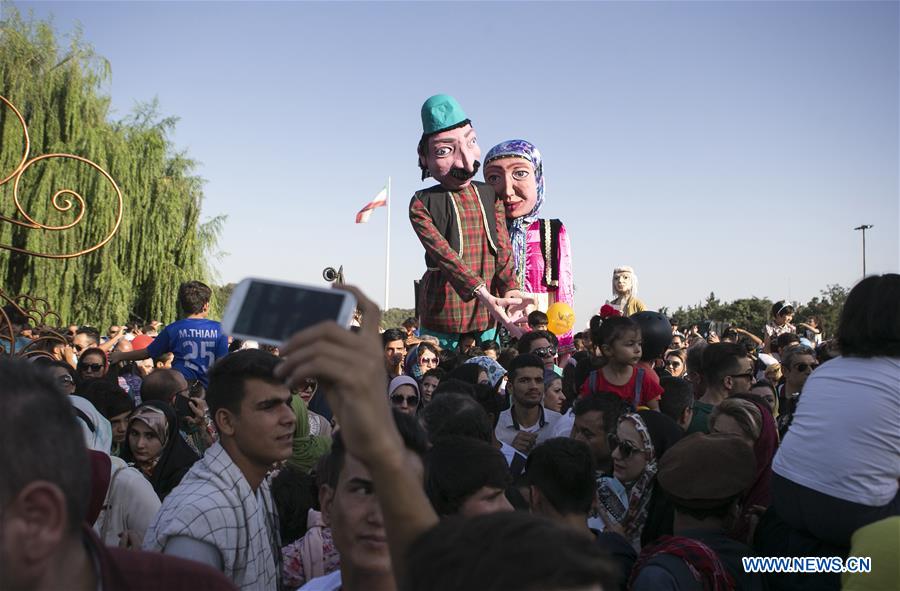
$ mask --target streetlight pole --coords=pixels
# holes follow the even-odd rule
[[[862,243],[863,265],[863,277],[867,276],[866,275],[866,250],[865,233],[867,229],[870,229],[874,226],[870,224],[863,224],[853,229],[857,231],[862,231]]]

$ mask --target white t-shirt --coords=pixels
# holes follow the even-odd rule
[[[535,433],[539,431],[540,429],[540,425],[539,423],[535,423],[534,425],[527,427],[524,426],[520,426],[519,430],[530,433]]]
[[[342,585],[341,572],[342,571],[338,570],[326,575],[315,578],[309,581],[296,591],[339,591]]]
[[[891,502],[897,493],[900,474],[900,359],[883,357],[867,358],[838,357],[817,368],[806,381],[790,428],[773,460],[773,472],[805,487],[848,501],[879,508]]]

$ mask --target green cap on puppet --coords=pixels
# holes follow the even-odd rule
[[[460,104],[451,96],[444,94],[438,94],[427,99],[421,108],[421,116],[423,127],[423,134],[428,135],[442,131],[456,126],[468,119]]]

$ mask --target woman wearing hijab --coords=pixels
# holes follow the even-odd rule
[[[69,397],[85,436],[85,441],[91,455],[91,499],[87,519],[106,545],[139,546],[145,531],[160,507],[160,500],[149,483],[135,470],[127,467],[123,460],[109,455],[113,437],[109,421],[86,399],[75,395]]]
[[[414,378],[420,383],[426,372],[439,366],[440,362],[440,351],[435,345],[429,342],[423,341],[413,347],[407,355],[404,365],[404,373]]]
[[[401,375],[394,378],[390,383],[388,389],[388,396],[393,407],[400,412],[415,417],[420,406],[421,400],[419,385],[415,379],[405,375]]]
[[[495,360],[487,356],[478,356],[466,360],[463,365],[472,364],[478,366],[485,372],[488,383],[495,391],[499,391],[502,381],[507,372],[507,370]]]
[[[309,409],[310,404],[315,398],[318,391],[318,381],[313,378],[308,378],[302,387],[293,392],[296,398],[304,404],[308,418],[309,430],[309,436],[320,436],[330,440],[332,437],[333,428],[329,420],[325,417]],[[292,400],[292,405],[299,420],[300,414],[294,404],[297,400]]]
[[[563,302],[574,308],[574,287],[571,260],[571,249],[566,227],[557,219],[539,219],[545,195],[541,153],[532,143],[520,139],[504,141],[493,147],[485,156],[484,178],[494,189],[498,198],[504,202],[508,229],[511,241],[518,287],[522,292],[534,299],[536,309],[545,312],[554,302]],[[572,330],[559,337],[559,351],[562,356],[574,351],[573,334]]]
[[[184,439],[179,432],[175,410],[169,404],[159,401],[149,401],[136,408],[129,421],[122,456],[126,461],[133,463],[150,482],[161,501],[176,487],[193,464],[198,460],[199,456]]]
[[[615,478],[624,486],[628,495],[628,504],[623,516],[611,515],[601,508],[600,513],[608,529],[622,534],[637,552],[644,545],[662,535],[672,535],[673,509],[671,503],[656,481],[659,461],[668,449],[682,437],[682,431],[672,419],[656,411],[643,410],[623,415],[620,419],[616,432],[608,435],[609,445],[612,454]]]
[[[292,457],[288,460],[289,464],[307,473],[313,468],[321,457],[329,452],[331,445],[331,431],[330,424],[321,415],[315,415],[314,419],[310,420],[313,414],[307,408],[307,403],[312,396],[306,399],[299,395],[293,395],[291,401],[291,406],[296,416],[296,423],[293,444]],[[328,425],[327,434],[323,432],[324,427],[320,425],[319,419]],[[315,435],[310,432],[314,425],[319,432]],[[317,382],[312,392],[314,394],[317,387]]]
[[[478,364],[472,363],[463,363],[454,369],[447,375],[447,379],[455,379],[473,385],[481,383],[488,384],[489,382],[488,372]]]

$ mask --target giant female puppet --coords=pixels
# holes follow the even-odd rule
[[[423,133],[418,146],[419,165],[422,170],[422,179],[432,176],[439,184],[415,193],[411,201],[409,214],[412,225],[425,249],[426,271],[420,284],[418,307],[421,333],[436,336],[444,347],[455,347],[461,333],[475,332],[479,340],[491,340],[496,334],[495,320],[501,322],[514,334],[522,334],[515,322],[521,318],[524,305],[516,287],[509,236],[505,222],[504,208],[489,185],[472,181],[480,166],[481,153],[470,121],[457,101],[448,95],[436,95],[426,100],[421,111]]]
[[[558,301],[574,307],[574,293],[570,243],[565,226],[557,219],[539,219],[545,196],[542,160],[540,152],[534,145],[524,140],[516,139],[503,142],[493,147],[486,156],[484,177],[505,205],[507,227],[511,241],[517,287],[534,302],[531,306],[546,313],[550,305]],[[574,352],[573,334],[570,330],[559,338],[559,353],[564,354]]]

